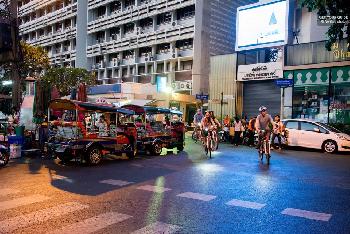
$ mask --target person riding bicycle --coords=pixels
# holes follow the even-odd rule
[[[215,123],[210,114],[210,111],[206,111],[205,114],[205,115],[201,122],[200,126],[203,136],[206,136],[207,132],[205,132],[205,129],[209,129],[212,130],[215,128]]]
[[[271,130],[270,125],[274,126],[273,125],[274,123],[272,117],[267,113],[267,109],[265,106],[261,106],[259,109],[260,114],[257,117],[255,123],[255,128],[259,135],[260,136],[262,131],[263,130],[265,130],[265,140],[269,141],[270,138],[270,134]],[[259,149],[261,144],[261,136],[260,138],[259,136],[259,140],[257,148]]]
[[[194,116],[194,120],[193,122],[196,127],[199,125],[204,117],[204,115],[202,113],[201,109],[198,109],[196,114]]]

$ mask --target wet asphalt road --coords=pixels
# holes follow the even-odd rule
[[[270,167],[258,162],[256,150],[252,148],[221,145],[218,152],[214,152],[212,160],[206,158],[200,145],[188,140],[184,152],[176,153],[169,152],[166,156],[138,158],[134,160],[107,160],[95,167],[82,166],[72,163],[65,165],[49,160],[23,158],[12,162],[5,168],[0,168],[0,233],[133,233],[294,233],[350,233],[350,155],[331,155],[318,152],[297,150],[273,151]]]

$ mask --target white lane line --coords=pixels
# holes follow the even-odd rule
[[[0,226],[1,228],[0,233],[6,232],[9,233],[21,228],[36,224],[39,224],[56,217],[62,216],[75,211],[84,209],[89,207],[87,205],[83,205],[79,203],[73,202],[68,203],[48,208],[31,213],[24,215],[17,216],[0,222]]]
[[[158,186],[146,185],[142,186],[137,187],[137,189],[142,190],[154,192],[159,193],[163,193],[167,191],[168,191],[172,190],[170,188],[166,188]]]
[[[17,193],[21,191],[14,189],[8,189],[4,188],[6,189],[0,189],[0,196],[8,196],[6,195]]]
[[[203,194],[198,193],[186,192],[184,193],[179,194],[176,196],[187,198],[198,200],[205,201],[210,201],[216,198],[216,196]]]
[[[132,163],[134,164],[131,164],[131,166],[140,167],[140,168],[145,166],[141,165],[143,164]]]
[[[181,229],[179,226],[175,225],[168,224],[160,222],[156,222],[138,230],[137,230],[131,233],[134,234],[169,234],[177,232]]]
[[[0,211],[1,211],[18,207],[20,206],[29,205],[29,204],[41,202],[49,199],[49,197],[40,195],[32,195],[30,196],[18,198],[12,200],[0,202]]]
[[[333,214],[322,213],[309,211],[305,210],[291,208],[287,208],[280,213],[282,214],[299,217],[315,220],[324,221],[328,222],[330,219],[332,215]]]
[[[109,212],[107,213],[101,214],[97,216],[90,218],[84,220],[67,226],[49,233],[54,234],[61,234],[82,233],[87,234],[95,232],[114,224],[121,222],[128,219],[132,217],[132,216],[124,214],[113,212]]]
[[[242,207],[246,208],[255,209],[259,210],[263,208],[266,204],[257,203],[255,202],[246,201],[234,199],[226,203],[227,205],[234,206]]]
[[[64,176],[58,175],[52,175],[52,179],[55,180],[59,180],[64,181],[69,183],[73,183],[73,180],[68,178]]]
[[[110,179],[106,180],[105,180],[98,182],[101,183],[112,185],[121,186],[125,186],[131,184],[135,183],[134,182],[130,182],[121,180],[117,180]]]

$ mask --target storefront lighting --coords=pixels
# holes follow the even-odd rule
[[[2,85],[4,86],[8,86],[13,84],[13,81],[11,80],[5,80],[7,81],[2,81]]]

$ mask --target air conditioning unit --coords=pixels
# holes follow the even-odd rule
[[[149,61],[154,61],[154,57],[152,56],[151,55]]]
[[[177,21],[173,21],[172,24],[172,26],[177,26]]]

